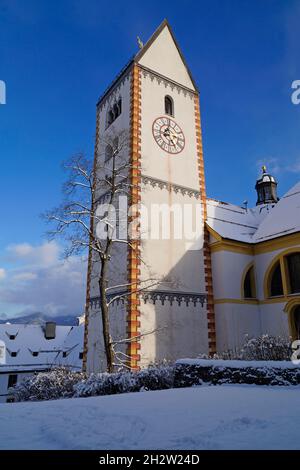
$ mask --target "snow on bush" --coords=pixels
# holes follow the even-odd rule
[[[174,384],[174,366],[166,363],[154,364],[137,372],[124,371],[111,374],[105,373],[94,374],[87,376],[81,373],[73,372],[66,368],[58,368],[26,378],[9,391],[17,401],[49,400],[70,397],[85,397],[99,395],[106,395],[149,390],[159,390],[171,388]],[[265,334],[256,338],[247,338],[241,350],[229,351],[216,354],[212,357],[205,355],[198,356],[204,359],[215,359],[257,361],[277,361],[290,360],[292,352],[289,341],[284,338]]]
[[[159,390],[171,388],[173,385],[174,368],[170,366],[166,367],[150,367],[137,372],[122,372],[110,374],[106,373],[92,374],[87,379],[82,381],[74,386],[74,397],[83,397],[99,395],[107,395],[132,392],[137,392],[145,390]]]
[[[174,387],[187,387],[204,384],[209,385],[238,384],[244,384],[288,386],[300,384],[300,370],[299,366],[294,364],[290,361],[255,361],[200,359],[185,359],[177,361],[175,368]]]
[[[82,373],[70,371],[68,368],[56,368],[48,372],[44,372],[31,376],[27,377],[21,382],[8,391],[13,395],[15,401],[27,401],[50,400],[69,397],[73,396],[74,392],[74,386],[85,377]]]
[[[241,359],[244,360],[268,360],[266,361],[275,360],[282,361],[286,360],[290,360],[292,353],[291,345],[290,341],[283,337],[277,336],[273,336],[266,334],[264,334],[259,337],[253,338],[246,337],[246,341],[241,350]]]
[[[280,336],[275,336],[264,334],[255,338],[251,338],[247,335],[245,335],[245,342],[241,349],[229,350],[220,353],[216,353],[212,356],[205,354],[198,355],[198,358],[203,359],[242,360],[251,361],[255,360],[260,361],[262,360],[267,361],[281,361],[290,360],[292,354],[291,343],[288,339]]]
[[[159,390],[171,388],[173,385],[174,367],[170,366],[153,366],[137,372],[120,372],[111,374],[105,373],[93,374],[86,376],[85,374],[71,371],[66,368],[58,368],[32,376],[26,378],[19,384],[14,387],[10,391],[16,401],[27,401],[50,400],[71,397],[85,397],[101,395],[107,395],[132,392],[137,392],[147,390]]]

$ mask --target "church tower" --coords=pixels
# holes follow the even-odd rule
[[[123,354],[132,370],[166,359],[171,361],[184,357],[195,357],[200,353],[214,352],[216,347],[210,254],[205,226],[206,214],[206,198],[198,90],[169,25],[165,19],[145,45],[140,44],[140,50],[114,81],[98,102],[95,158],[99,158],[99,147],[112,128],[119,132],[128,131],[130,138],[128,158],[131,163],[130,174],[130,203],[135,205],[140,227],[139,237],[127,245],[123,245],[118,252],[117,269],[115,284],[128,286],[126,295],[112,305],[111,319],[113,324],[113,335],[127,339]],[[100,328],[99,297],[90,255],[88,277],[84,363],[87,370],[96,372],[105,368]]]

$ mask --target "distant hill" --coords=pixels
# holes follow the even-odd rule
[[[48,321],[54,321],[59,325],[72,326],[77,325],[77,316],[58,316],[54,317],[52,316],[48,316],[40,312],[36,312],[28,315],[16,317],[10,317],[5,314],[0,314],[0,324],[6,323],[8,322],[14,324],[37,324],[41,325]]]

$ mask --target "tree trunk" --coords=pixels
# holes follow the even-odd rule
[[[109,313],[109,309],[107,305],[106,286],[106,282],[107,260],[101,260],[101,271],[99,281],[100,298],[100,302],[102,322],[102,327],[104,344],[106,357],[107,367],[107,372],[112,373],[114,366],[114,355],[113,346],[111,341],[110,328]]]

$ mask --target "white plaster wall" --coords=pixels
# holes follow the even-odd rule
[[[88,344],[87,367],[87,372],[101,372],[106,370],[106,362],[102,331],[102,320],[99,307],[94,307],[89,309],[89,325]],[[111,330],[111,335],[114,340],[125,339],[126,337],[126,307],[121,304],[115,304],[110,308]],[[120,345],[119,350],[125,352],[125,345]]]
[[[269,333],[270,335],[288,337],[290,336],[288,321],[288,315],[284,311],[285,303],[272,303],[268,304],[264,304],[260,306],[261,316],[261,334]]]
[[[197,158],[195,121],[194,98],[191,93],[187,93],[174,87],[168,86],[147,74],[142,73],[141,82],[141,132],[142,172],[147,175],[196,189],[199,189],[198,157]],[[181,128],[185,136],[185,147],[182,152],[175,154],[169,154],[160,148],[154,139],[152,133],[152,125],[155,119],[164,115],[164,99],[165,95],[169,95],[173,98],[174,104],[174,119]]]
[[[217,351],[220,352],[238,349],[243,345],[245,338],[246,333],[251,337],[259,336],[261,333],[261,324],[259,307],[257,305],[243,304],[232,304],[224,303],[224,304],[215,304],[215,310],[217,346]]]
[[[217,251],[212,253],[212,263],[213,281],[214,299],[241,299],[241,284],[244,271],[248,264],[253,261],[253,256],[227,251]]]
[[[172,306],[167,302],[163,306],[159,300],[154,306],[152,303],[143,304],[141,308],[142,316],[142,327],[140,331],[146,335],[141,338],[141,366],[144,367],[150,363],[159,362],[164,360],[173,361],[179,358],[188,357],[196,357],[201,353],[208,353],[208,338],[206,309],[199,304],[186,306],[184,303],[180,306],[175,302]],[[155,329],[155,334],[145,334]]]
[[[151,209],[155,205],[165,204],[167,206],[175,205],[182,209],[186,205],[190,205],[193,213],[193,217],[201,222],[201,205],[199,199],[164,189],[161,189],[157,187],[153,188],[149,185],[144,185],[142,192],[142,203],[147,210],[149,215],[148,224],[148,232],[142,223],[141,229],[143,236],[149,238],[142,240],[142,252],[143,262],[141,268],[142,278],[145,279],[151,275],[155,276],[159,279],[167,275],[174,283],[173,289],[191,292],[205,292],[203,254],[203,227],[199,225],[201,232],[194,241],[185,236],[184,230],[177,234],[180,239],[174,239],[175,235],[173,229],[175,230],[178,224],[174,221],[170,212],[166,218],[163,212],[160,217],[156,218],[151,217]],[[170,233],[171,239],[162,239],[161,233],[164,223],[166,227],[170,227]],[[159,223],[159,229],[157,233],[151,233],[157,220]],[[160,239],[152,239],[151,237],[158,234]],[[183,215],[183,223],[185,223]],[[165,288],[169,288],[166,284]]]

